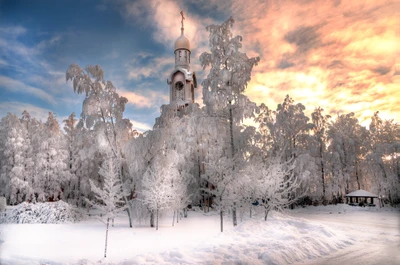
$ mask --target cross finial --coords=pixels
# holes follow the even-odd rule
[[[183,22],[185,18],[184,15],[183,10],[181,10],[180,13],[182,18],[181,23],[181,32],[183,35],[184,26]]]

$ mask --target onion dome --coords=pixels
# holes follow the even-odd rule
[[[190,44],[189,39],[184,36],[183,33],[183,29],[181,35],[175,42],[174,47],[174,51],[178,50],[179,49],[185,49],[189,51],[190,51]]]
[[[184,24],[183,22],[185,18],[184,15],[183,11],[180,12],[180,13],[182,17],[181,24],[181,35],[175,42],[174,47],[174,51],[175,51],[179,49],[185,49],[189,51],[190,51],[190,44],[189,39],[184,36]]]

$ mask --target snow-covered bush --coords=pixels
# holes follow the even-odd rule
[[[6,198],[4,197],[0,197],[0,211],[5,211],[6,207]]]
[[[74,222],[83,219],[83,215],[76,209],[72,206],[62,201],[55,202],[37,203],[35,204],[24,202],[16,206],[13,210],[9,211],[6,215],[0,217],[0,223],[28,223],[32,224],[37,223],[50,223],[55,224],[69,222]]]

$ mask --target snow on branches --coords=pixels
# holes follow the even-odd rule
[[[101,219],[111,219],[115,218],[118,214],[126,208],[123,198],[127,195],[122,184],[118,178],[116,165],[113,158],[109,157],[103,164],[99,171],[99,174],[104,177],[104,184],[103,188],[98,187],[94,184],[92,180],[89,180],[91,189],[94,194],[95,200],[90,200],[86,199],[86,201],[101,213]]]

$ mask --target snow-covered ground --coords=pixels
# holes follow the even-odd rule
[[[294,217],[302,217],[317,223],[328,226],[336,231],[342,231],[348,236],[354,240],[354,244],[349,246],[342,250],[319,259],[309,260],[305,260],[296,264],[308,265],[327,264],[332,265],[355,264],[371,265],[380,264],[400,264],[400,209],[396,208],[386,207],[382,208],[356,207],[345,205],[336,205],[338,206],[315,207],[292,211],[291,215]]]
[[[323,207],[310,207],[289,211],[289,216],[278,213],[270,214],[268,221],[264,223],[261,212],[258,217],[241,222],[238,227],[232,228],[231,218],[225,218],[225,232],[219,233],[219,215],[211,213],[206,215],[200,212],[189,211],[189,218],[183,218],[172,228],[172,217],[162,218],[159,231],[145,226],[137,226],[132,229],[128,227],[126,215],[115,220],[115,227],[110,228],[107,258],[103,258],[104,248],[105,225],[96,219],[92,219],[72,224],[0,224],[0,264],[181,264],[338,264],[400,264],[399,254],[400,244],[400,213],[398,209],[388,208],[379,209],[354,207],[340,205]]]

